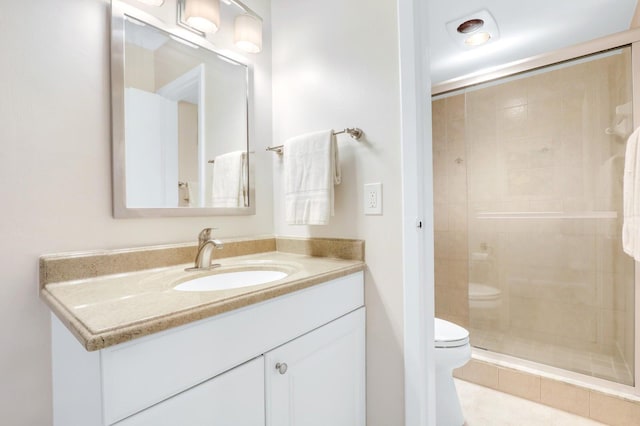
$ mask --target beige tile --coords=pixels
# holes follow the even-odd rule
[[[434,231],[448,231],[449,229],[450,214],[449,213],[449,205],[446,203],[434,203]]]
[[[589,391],[583,388],[560,382],[553,380],[541,378],[541,402],[547,405],[585,417],[589,417]]]
[[[525,373],[505,368],[498,368],[498,390],[517,396],[534,401],[540,401],[540,377]]]
[[[464,376],[465,380],[484,386],[495,389],[498,389],[498,367],[494,365],[473,359],[464,366]]]
[[[526,136],[527,124],[527,105],[521,105],[503,109],[498,111],[497,120],[497,130],[499,139],[503,140],[505,139],[522,137]]]
[[[435,301],[436,309],[440,309],[440,311],[446,310],[446,306],[445,304],[447,300],[448,292],[446,287],[444,286],[436,285],[434,288]]]
[[[455,232],[449,232],[450,253],[450,259],[463,260],[468,259],[467,236],[466,232],[457,231]]]
[[[447,174],[447,158],[448,151],[443,149],[437,149],[434,145],[433,154],[433,169],[434,179],[437,177],[441,177],[446,178]]]
[[[467,111],[468,115],[475,115],[479,112],[488,110],[492,111],[496,109],[496,91],[494,87],[493,87],[472,91],[466,94]]]
[[[597,392],[590,391],[590,417],[595,420],[614,426],[630,426],[640,424],[640,404],[617,398]]]
[[[459,367],[461,368],[454,369],[453,372],[453,376],[460,379],[464,379],[464,367]]]
[[[450,256],[450,251],[449,236],[450,232],[446,231],[434,231],[434,255],[436,259],[448,259]]]
[[[452,96],[445,99],[446,105],[446,109],[447,121],[459,119],[463,119],[465,115],[465,94],[459,94],[461,95]]]
[[[447,134],[447,144],[449,150],[452,145],[459,145],[464,143],[465,139],[465,119],[457,119],[459,120],[448,121],[446,130]]]
[[[450,203],[448,206],[448,224],[449,228],[453,231],[458,231],[467,232],[467,203]]]
[[[464,328],[468,329],[469,327],[469,317],[467,312],[466,314],[461,316],[453,315],[446,315],[446,316],[442,318],[450,322],[452,322],[461,326]]]
[[[469,311],[468,298],[468,293],[467,289],[451,289],[450,292],[449,308],[449,312],[451,315],[460,317],[467,316]]]
[[[454,380],[457,389],[466,423],[469,426],[538,426],[542,425],[567,426],[591,426],[600,425],[601,423],[537,403],[529,401],[497,391],[479,386],[460,380]]]
[[[448,266],[448,261],[436,257],[434,264],[434,278],[436,286],[444,286],[448,285],[449,281]]]
[[[500,84],[493,89],[496,91],[496,104],[497,108],[507,108],[527,104],[527,94],[526,79],[522,79]]]
[[[468,262],[464,260],[447,260],[447,282],[451,287],[463,290],[468,290]]]
[[[543,102],[539,102],[529,103],[527,106],[527,136],[540,136],[551,137],[557,134],[560,129],[562,124],[559,118],[561,115],[561,109],[560,98],[558,97],[557,102],[553,103]]]
[[[448,179],[445,173],[440,174],[434,174],[433,179],[434,202],[447,202],[449,199],[449,194]]]
[[[437,317],[442,319],[448,321],[466,328],[468,327],[468,317],[463,316],[453,315],[446,313],[444,313],[440,315],[437,315]]]

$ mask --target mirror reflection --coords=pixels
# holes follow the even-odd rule
[[[168,33],[140,20],[126,16],[124,22],[124,165],[126,209],[153,208],[245,208],[249,206],[248,147],[248,67],[240,63]]]

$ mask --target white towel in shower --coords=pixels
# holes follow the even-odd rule
[[[332,130],[327,130],[301,135],[287,140],[284,144],[284,160],[285,215],[287,224],[306,225],[326,225],[334,212],[334,184],[340,184],[341,176],[336,139]]]
[[[626,253],[633,257],[636,261],[640,261],[640,147],[638,146],[640,142],[640,128],[637,128],[628,139],[626,147],[623,182],[623,219],[622,238],[623,248]]]
[[[247,194],[247,164],[245,151],[235,151],[220,155],[215,157],[213,168],[212,197],[212,207],[244,207]]]

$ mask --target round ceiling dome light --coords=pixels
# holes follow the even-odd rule
[[[478,46],[483,44],[487,42],[491,39],[491,34],[487,32],[478,32],[471,35],[465,39],[465,44],[469,46]]]
[[[493,43],[500,39],[500,32],[497,24],[490,12],[486,9],[482,9],[450,21],[445,24],[447,32],[455,43],[460,47],[465,50],[473,49],[491,43]]]
[[[473,18],[475,19],[470,19],[463,22],[457,27],[457,32],[462,34],[466,34],[474,32],[482,28],[484,24],[484,20],[477,18]]]

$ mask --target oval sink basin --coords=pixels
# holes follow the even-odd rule
[[[281,279],[289,275],[285,272],[270,270],[247,270],[249,271],[224,272],[201,277],[186,281],[175,287],[175,290],[182,291],[196,292],[205,291],[214,291],[234,289],[256,285],[263,284]]]

